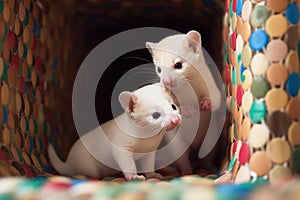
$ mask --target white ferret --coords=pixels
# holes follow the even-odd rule
[[[177,107],[174,103],[173,99],[168,90],[161,84],[157,83],[140,88],[133,92],[122,92],[119,96],[119,101],[125,112],[114,119],[107,122],[85,134],[79,139],[75,143],[72,147],[65,162],[62,162],[57,155],[52,145],[49,145],[48,149],[49,159],[56,170],[61,174],[70,176],[79,174],[99,178],[112,175],[122,171],[127,180],[151,178],[162,178],[162,176],[154,171],[155,153],[166,131],[174,129],[181,121],[181,116]],[[145,176],[137,174],[141,171]]]
[[[222,98],[221,88],[218,87],[215,79],[205,60],[201,45],[201,35],[196,31],[191,31],[186,34],[173,35],[162,39],[159,43],[146,42],[146,46],[151,54],[155,65],[157,75],[160,77],[160,82],[170,89],[180,101],[183,120],[181,126],[183,126],[185,120],[193,126],[194,124],[198,125],[198,129],[191,144],[187,144],[187,139],[192,133],[188,130],[184,130],[185,132],[181,137],[181,142],[176,143],[171,150],[170,154],[180,147],[184,150],[184,146],[189,146],[183,155],[178,158],[176,164],[182,174],[188,174],[192,173],[192,168],[190,163],[189,156],[194,155],[199,153],[199,157],[203,157],[208,154],[211,149],[211,144],[215,144],[213,140],[217,140],[221,131],[221,127],[224,123],[224,119],[221,115],[219,120],[211,120],[212,113],[222,109]],[[202,163],[202,167],[207,168],[213,168],[210,158],[207,162]],[[175,134],[166,134],[166,139],[168,143],[174,138]],[[200,111],[198,118],[200,115],[200,121],[198,121],[195,115],[196,111]],[[196,97],[194,101],[192,98],[192,92]],[[191,86],[191,92],[186,89]],[[189,120],[184,118],[189,116]],[[200,146],[205,143],[205,146]],[[211,135],[208,137],[205,135]],[[202,142],[206,139],[206,142]]]

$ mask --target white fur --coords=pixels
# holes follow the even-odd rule
[[[102,177],[112,175],[116,173],[121,169],[126,179],[144,179],[144,176],[136,174],[138,172],[144,172],[147,178],[155,177],[161,179],[160,175],[154,172],[154,164],[155,152],[164,134],[168,128],[173,128],[180,123],[181,117],[178,110],[173,110],[171,105],[173,101],[166,91],[164,87],[158,84],[153,84],[141,88],[132,93],[128,92],[124,92],[120,94],[119,99],[122,106],[126,111],[115,119],[109,121],[87,133],[75,142],[70,151],[66,162],[63,162],[58,158],[52,145],[49,145],[48,150],[50,160],[55,169],[62,174],[70,176],[78,174],[86,175],[92,177]],[[162,117],[156,120],[150,118],[152,111],[152,107],[156,111],[161,108]],[[137,112],[141,112],[142,124],[137,124],[141,121],[136,122],[133,116]],[[130,110],[130,100],[134,101],[136,108],[132,113]],[[137,167],[136,162],[139,162],[140,168]],[[174,123],[171,121],[175,119],[179,119]]]
[[[146,46],[152,55],[158,76],[160,77],[161,83],[168,84],[167,86],[170,87],[176,96],[180,101],[181,109],[184,109],[189,118],[184,120],[180,127],[185,123],[192,125],[196,123],[199,127],[196,136],[191,145],[191,148],[199,150],[202,144],[206,134],[216,134],[217,130],[216,126],[212,128],[210,133],[205,133],[210,123],[211,115],[211,111],[200,111],[201,122],[196,121],[197,116],[193,115],[194,110],[199,111],[198,105],[201,100],[210,100],[212,104],[212,112],[215,112],[221,106],[221,93],[208,67],[204,58],[201,46],[201,37],[199,33],[195,31],[190,31],[189,33],[170,36],[163,39],[157,43],[146,42]],[[192,173],[192,169],[188,157],[191,149],[189,148],[177,161],[177,165],[183,174]],[[188,145],[187,142],[187,138],[191,137],[187,129],[186,132],[181,139],[173,148],[178,150],[181,146],[184,152],[184,146]],[[173,135],[168,133],[165,137],[168,143],[175,137],[175,133]],[[181,62],[183,67],[180,69],[175,69],[174,66],[176,62]],[[193,89],[192,93],[186,89],[191,86]],[[196,102],[192,97],[193,93],[197,96]],[[199,68],[200,74],[195,70]],[[207,152],[201,153],[206,155]],[[170,152],[174,152],[172,148]]]

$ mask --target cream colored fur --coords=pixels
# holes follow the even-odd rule
[[[217,86],[204,58],[201,46],[201,37],[199,33],[195,31],[190,31],[189,33],[170,36],[163,39],[157,43],[146,42],[146,46],[152,55],[154,64],[155,64],[157,73],[160,78],[161,82],[171,89],[180,101],[181,108],[183,113],[188,113],[182,116],[190,117],[187,119],[183,119],[181,126],[185,123],[193,125],[199,125],[196,136],[190,146],[176,162],[176,163],[183,175],[192,173],[192,168],[188,158],[192,150],[198,154],[200,148],[205,138],[206,134],[213,134],[219,131],[212,127],[212,132],[208,133],[207,132],[211,117],[212,112],[218,109],[221,103],[221,96],[219,88]],[[186,140],[192,133],[185,129],[185,133],[182,137],[180,142],[173,146],[174,150],[182,147],[184,152],[184,146],[188,145]],[[212,111],[199,111],[200,110],[198,106],[201,100],[210,100],[212,105]],[[175,136],[175,132],[174,134],[167,134],[165,138],[169,143]],[[175,64],[178,62],[182,63],[182,69],[175,69]],[[195,113],[199,113],[201,118],[198,122]],[[187,89],[190,85],[193,90],[191,94]],[[203,167],[207,165],[209,169],[210,163],[203,163]],[[197,101],[192,98],[192,94],[196,95]],[[205,155],[209,152],[203,152],[198,155]],[[172,148],[170,154],[172,155]]]
[[[57,155],[52,145],[49,145],[48,150],[50,160],[55,169],[61,174],[70,176],[80,174],[99,178],[116,174],[118,171],[122,171],[127,180],[138,179],[145,179],[144,175],[139,175],[136,173],[141,172],[145,174],[146,178],[162,178],[160,174],[154,172],[154,166],[155,152],[162,138],[167,130],[175,128],[181,121],[181,117],[178,109],[174,110],[173,100],[165,88],[160,84],[153,84],[140,88],[132,93],[128,92],[120,93],[119,100],[125,112],[113,120],[107,122],[85,134],[79,139],[75,143],[72,147],[67,158],[66,162],[62,162]],[[159,112],[162,116],[155,120],[152,115],[155,112]]]

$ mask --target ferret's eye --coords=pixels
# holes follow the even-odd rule
[[[171,105],[173,110],[177,110],[177,108],[175,104],[173,104]]]
[[[162,115],[158,112],[154,112],[152,115],[152,117],[155,119],[157,119]]]
[[[161,71],[161,67],[157,67],[157,72],[160,73],[161,73],[162,69]]]
[[[181,69],[182,67],[182,63],[181,62],[177,62],[176,64],[175,62],[174,68],[177,69]]]

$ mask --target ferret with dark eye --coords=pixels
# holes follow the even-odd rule
[[[99,178],[115,175],[121,170],[127,180],[151,178],[163,178],[160,174],[155,172],[155,153],[162,139],[166,132],[172,130],[181,123],[181,116],[177,107],[169,91],[160,83],[147,85],[140,88],[133,92],[123,91],[119,96],[119,101],[124,111],[124,113],[94,129],[79,138],[72,147],[65,162],[61,161],[55,152],[54,147],[50,144],[48,148],[49,159],[56,170],[61,174],[71,176],[79,174]],[[103,156],[99,158],[94,156],[99,154]],[[144,173],[145,176],[137,174],[139,172]],[[109,167],[106,162],[111,164]],[[89,145],[87,149],[85,145]],[[102,159],[105,163],[101,163]],[[115,168],[111,166],[118,166]],[[137,167],[139,162],[139,168]]]
[[[207,64],[203,54],[201,42],[201,35],[196,31],[190,31],[186,34],[181,34],[169,36],[156,43],[146,42],[146,46],[152,56],[156,72],[160,79],[160,82],[173,91],[176,96],[181,99],[180,103],[182,112],[182,118],[190,118],[191,123],[198,125],[198,130],[192,143],[182,156],[175,162],[182,175],[192,173],[192,168],[189,157],[195,155],[202,157],[208,154],[211,148],[206,148],[209,144],[207,143],[216,144],[208,140],[215,139],[220,131],[218,128],[218,124],[224,124],[224,119],[217,121],[211,121],[211,117],[214,112],[221,108],[222,101],[221,88],[219,88]],[[173,145],[174,149],[171,149],[170,154],[180,147],[188,145],[185,137],[190,134],[188,130],[185,130],[186,134],[182,134],[181,144]],[[211,169],[216,167],[212,162],[212,159],[209,159],[201,164],[201,167]],[[187,91],[187,86],[191,87],[196,97],[196,101],[192,100],[191,95]],[[169,143],[176,136],[167,134],[165,138]],[[200,121],[196,119],[194,112],[200,112]],[[205,148],[203,147],[202,151],[199,151],[204,143],[205,139],[207,140]],[[208,128],[213,122],[214,124],[212,127]]]

